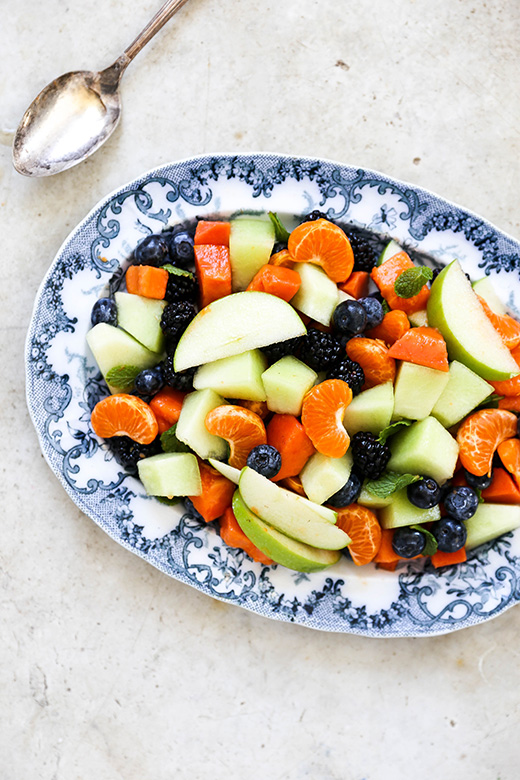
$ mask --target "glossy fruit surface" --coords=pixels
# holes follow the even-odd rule
[[[474,515],[479,505],[478,495],[474,489],[466,486],[458,486],[452,488],[443,498],[444,509],[448,515],[456,520],[463,521],[467,520]],[[447,552],[450,550],[443,550]]]
[[[364,337],[358,337],[349,340],[346,346],[347,355],[352,360],[358,363],[363,369],[365,376],[365,389],[381,384],[388,381],[394,381],[396,372],[396,367],[395,360],[388,355],[388,349],[383,341]]]
[[[373,560],[377,553],[381,544],[382,530],[375,513],[366,507],[353,503],[348,506],[338,510],[337,526],[347,533],[351,540],[348,550],[354,563],[359,566],[369,563]]]
[[[93,326],[99,323],[106,323],[112,325],[117,325],[117,306],[114,299],[105,297],[97,300],[92,308],[91,317],[91,323]]]
[[[158,433],[158,424],[155,416],[148,404],[138,397],[127,394],[114,394],[103,399],[97,403],[92,412],[91,417],[92,428],[97,435],[103,438],[109,438],[115,436],[127,436],[140,444],[150,444],[156,437]]]
[[[501,442],[516,436],[517,426],[517,418],[515,414],[506,410],[496,409],[482,409],[468,416],[459,427],[456,438],[459,445],[459,455],[463,467],[476,476],[482,476],[491,472],[493,456],[496,449]]]
[[[414,558],[422,553],[426,544],[426,538],[425,534],[418,530],[412,528],[408,526],[397,528],[394,532],[392,540],[392,547],[397,556],[404,558]]]
[[[410,502],[419,508],[426,509],[430,508],[439,503],[441,496],[441,489],[436,481],[431,478],[425,478],[412,484],[407,487],[407,497]]]
[[[352,398],[352,392],[347,383],[337,379],[329,379],[317,385],[308,392],[303,401],[301,418],[304,429],[317,451],[324,455],[334,458],[340,458],[346,453],[350,440],[349,436],[343,425],[343,415]]]
[[[205,426],[209,433],[220,437],[228,442],[230,449],[228,462],[232,467],[240,469],[246,466],[247,458],[253,448],[266,443],[266,433],[264,423],[258,415],[243,407],[236,405],[223,405],[215,408],[209,412],[205,419]]]
[[[317,220],[309,221],[302,223],[291,232],[288,243],[288,249],[295,262],[310,262],[321,266],[333,282],[342,282],[348,278],[353,268],[354,256],[348,237],[341,228],[325,219],[319,217]]]
[[[449,517],[445,517],[435,522],[431,528],[431,532],[434,536],[437,542],[438,548],[441,552],[450,553],[456,552],[462,548],[466,544],[467,532],[466,527],[462,521]]]

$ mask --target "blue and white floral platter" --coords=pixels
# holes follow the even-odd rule
[[[89,426],[91,409],[107,391],[85,341],[92,305],[125,271],[129,254],[143,236],[183,220],[217,213],[226,217],[240,211],[275,211],[287,217],[302,215],[317,207],[333,218],[393,239],[443,265],[457,257],[473,279],[489,274],[499,295],[517,316],[520,303],[520,244],[482,219],[426,191],[375,172],[324,160],[258,154],[198,157],[166,165],[145,174],[102,200],[71,234],[58,253],[38,292],[26,347],[27,393],[29,409],[47,462],[77,506],[115,540],[168,575],[211,596],[269,617],[318,629],[375,637],[432,636],[478,624],[500,614],[520,600],[520,531],[508,534],[476,550],[465,564],[438,570],[423,562],[402,563],[394,573],[369,566],[358,568],[346,558],[325,572],[306,575],[253,562],[243,553],[225,546],[213,524],[208,525],[179,507],[168,507],[145,495],[139,480],[124,473]]]

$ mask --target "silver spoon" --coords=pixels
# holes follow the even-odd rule
[[[131,44],[111,66],[100,72],[80,71],[66,73],[53,81],[42,90],[26,111],[17,130],[13,144],[13,164],[17,171],[28,176],[49,176],[67,169],[79,163],[96,151],[108,138],[117,126],[121,112],[119,85],[122,76],[130,62],[174,14],[185,4],[188,0],[168,0]]]

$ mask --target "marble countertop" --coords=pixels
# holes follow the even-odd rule
[[[443,777],[447,780],[517,780],[518,771],[520,609],[514,608],[486,624],[432,639],[375,640],[319,632],[268,620],[214,600],[169,578],[114,543],[71,502],[43,460],[24,400],[24,341],[36,290],[64,238],[103,195],[149,168],[168,161],[206,152],[272,151],[324,157],[379,170],[430,189],[481,214],[512,235],[520,236],[517,186],[519,151],[518,44],[520,9],[514,1],[378,0],[348,4],[339,0],[191,1],[130,66],[123,82],[124,117],[117,132],[95,156],[77,168],[48,179],[28,180],[11,168],[12,134],[28,103],[47,82],[66,70],[104,67],[114,60],[159,6],[159,0],[87,2],[4,0],[0,41],[0,220],[4,265],[0,312],[3,341],[1,394],[3,535],[0,550],[1,611],[0,674],[0,763],[2,780],[144,780],[242,778],[383,780]]]

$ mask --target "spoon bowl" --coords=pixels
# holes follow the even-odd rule
[[[121,102],[118,89],[121,78],[128,65],[138,53],[187,0],[168,0],[118,59],[109,67],[99,72],[87,71],[75,71],[64,74],[47,85],[38,95],[25,113],[16,132],[13,144],[13,165],[18,172],[26,176],[37,177],[53,175],[74,166],[94,153],[114,131],[119,121],[121,112]]]

